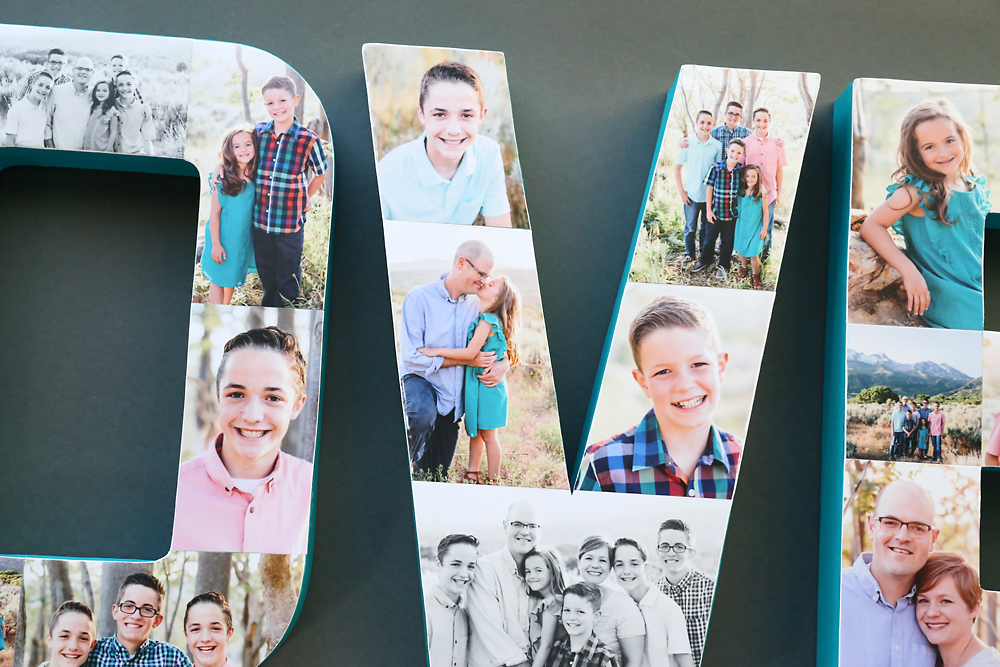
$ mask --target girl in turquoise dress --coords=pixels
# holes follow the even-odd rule
[[[762,251],[767,234],[765,222],[769,217],[768,204],[761,171],[757,165],[746,165],[743,171],[738,192],[738,216],[735,229],[734,251],[740,256],[741,266],[737,278],[741,282],[746,276],[748,257],[752,267],[752,281],[754,289],[761,289],[762,285],[759,276],[760,263],[759,256]]]
[[[480,314],[469,326],[467,348],[421,348],[417,350],[426,356],[438,356],[457,361],[467,362],[473,359],[482,351],[496,353],[496,361],[507,357],[512,369],[518,362],[516,331],[520,323],[520,294],[513,282],[506,275],[493,278],[479,290]],[[506,378],[494,387],[487,387],[478,380],[478,376],[487,369],[467,366],[464,384],[465,429],[470,438],[468,466],[465,481],[479,484],[479,470],[484,449],[487,455],[487,481],[498,479],[502,454],[497,430],[507,424],[507,395]]]
[[[900,166],[893,175],[896,182],[888,187],[889,197],[862,222],[860,235],[882,258],[902,275],[909,311],[922,317],[928,325],[939,328],[983,330],[983,283],[982,268],[985,219],[991,208],[985,178],[973,174],[971,155],[972,142],[969,131],[958,113],[950,103],[940,100],[918,105],[907,114],[902,125],[898,157]],[[888,232],[890,226],[903,235],[906,247],[905,253],[896,246]]]
[[[254,181],[257,165],[259,142],[258,135],[252,129],[240,127],[231,131],[226,135],[221,152],[222,163],[215,168],[218,180],[210,184],[211,208],[205,235],[205,244],[201,265],[203,274],[210,281],[209,299],[212,304],[230,305],[235,287],[245,284],[248,272],[256,272],[251,234],[251,229],[255,190]]]

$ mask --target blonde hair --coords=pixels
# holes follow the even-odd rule
[[[927,166],[920,155],[915,133],[917,127],[927,121],[943,118],[953,123],[962,143],[964,154],[958,168],[958,175],[967,182],[973,174],[971,158],[972,146],[969,130],[957,109],[949,102],[943,99],[918,104],[907,113],[902,122],[898,151],[899,168],[893,173],[893,179],[902,185],[906,176],[911,175],[922,180],[928,185],[929,191],[925,196],[926,205],[925,210],[930,209],[937,221],[946,226],[951,226],[956,223],[947,219],[947,209],[951,191],[946,182],[945,176]]]
[[[519,290],[507,276],[501,275],[493,279],[502,281],[503,285],[500,290],[495,301],[486,312],[496,315],[501,323],[507,344],[507,357],[512,368],[519,363],[519,355],[516,340],[516,331],[520,325],[521,309],[520,305],[521,297]]]
[[[721,343],[714,319],[708,311],[695,301],[672,295],[664,295],[651,302],[638,313],[630,326],[629,339],[633,357],[637,367],[641,367],[639,350],[642,340],[655,330],[665,328],[685,328],[702,332],[716,351],[721,350]]]

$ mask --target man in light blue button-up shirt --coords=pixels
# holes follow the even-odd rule
[[[840,666],[845,667],[934,667],[937,654],[919,629],[915,612],[915,575],[924,565],[939,533],[934,526],[935,506],[931,497],[923,488],[909,480],[898,480],[884,487],[878,495],[874,512],[866,518],[874,552],[861,554],[853,566],[842,571],[840,646]]]
[[[480,353],[474,360],[465,364],[440,357],[428,357],[417,351],[423,347],[464,348],[468,342],[468,328],[480,313],[480,303],[476,295],[493,269],[494,260],[491,250],[482,241],[470,240],[461,244],[456,251],[451,271],[436,281],[413,289],[404,298],[399,331],[402,379],[410,460],[416,471],[446,474],[453,459],[458,437],[458,422],[464,413],[463,390],[466,365],[489,368],[478,377],[486,386],[496,386],[510,368],[506,357],[498,362],[494,353]]]

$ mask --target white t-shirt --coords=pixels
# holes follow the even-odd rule
[[[646,645],[644,667],[676,667],[675,654],[691,654],[686,622],[682,611],[678,605],[655,586],[651,586],[649,590],[638,604],[646,625]]]
[[[16,136],[15,145],[21,147],[43,148],[47,113],[44,104],[35,105],[26,97],[13,104],[8,113],[4,133]]]

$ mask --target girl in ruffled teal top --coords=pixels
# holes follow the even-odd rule
[[[504,275],[490,280],[478,293],[481,314],[469,325],[467,348],[419,348],[418,351],[426,356],[438,356],[461,362],[471,361],[482,351],[495,353],[497,361],[507,356],[512,368],[518,363],[516,332],[520,322],[520,294],[513,282]],[[487,455],[487,481],[495,480],[499,475],[502,454],[497,430],[506,425],[507,411],[507,395],[506,378],[494,387],[486,387],[477,377],[487,369],[467,366],[464,387],[465,429],[470,438],[468,466],[465,481],[479,483],[479,470],[484,449]]]
[[[900,166],[893,176],[896,182],[888,187],[889,197],[869,215],[860,228],[861,236],[882,258],[902,275],[909,311],[922,317],[928,325],[939,328],[983,330],[983,286],[982,267],[985,218],[992,208],[984,177],[973,175],[971,160],[972,144],[969,131],[958,113],[950,103],[940,100],[918,105],[907,114],[902,123],[898,157]],[[890,226],[903,235],[906,247],[905,253],[896,246],[888,232]]]

